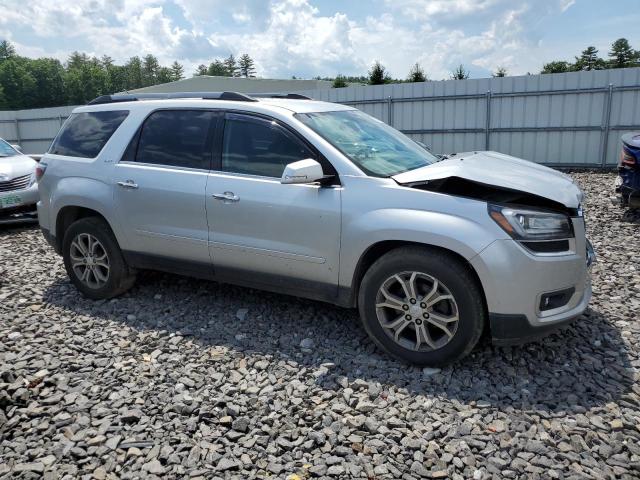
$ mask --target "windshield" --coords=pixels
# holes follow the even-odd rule
[[[438,158],[400,132],[380,121],[358,110],[311,113],[299,113],[294,116],[311,128],[338,149],[366,173],[371,176],[386,177],[391,176],[437,162]]]
[[[14,156],[19,154],[12,146],[5,141],[1,139],[0,140],[0,157],[5,157]]]

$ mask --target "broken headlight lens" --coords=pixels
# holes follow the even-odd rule
[[[550,240],[565,239],[573,237],[573,233],[570,218],[566,215],[557,213],[500,206],[488,204],[489,216],[506,232],[515,239],[520,240]]]

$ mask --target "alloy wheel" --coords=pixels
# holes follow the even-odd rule
[[[446,285],[434,277],[421,272],[405,271],[391,276],[384,281],[377,292],[376,301],[376,316],[386,334],[402,347],[415,351],[432,351],[441,348],[450,342],[457,330],[459,321],[459,311],[454,297]]]
[[[105,248],[99,240],[93,235],[86,233],[80,233],[73,240],[70,247],[70,256],[72,268],[78,279],[89,288],[98,289],[104,286],[108,282],[110,270],[109,258]]]

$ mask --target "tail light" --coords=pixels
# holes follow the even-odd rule
[[[47,164],[41,163],[39,163],[36,168],[35,171],[35,175],[36,181],[40,181],[40,179],[44,176],[47,166]]]
[[[620,166],[635,166],[636,164],[636,160],[635,156],[624,147],[623,146],[621,153],[620,162]]]

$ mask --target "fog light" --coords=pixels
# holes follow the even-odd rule
[[[566,289],[547,293],[542,295],[540,301],[539,309],[541,312],[558,308],[565,306],[569,301],[575,292],[575,288],[571,287]]]

